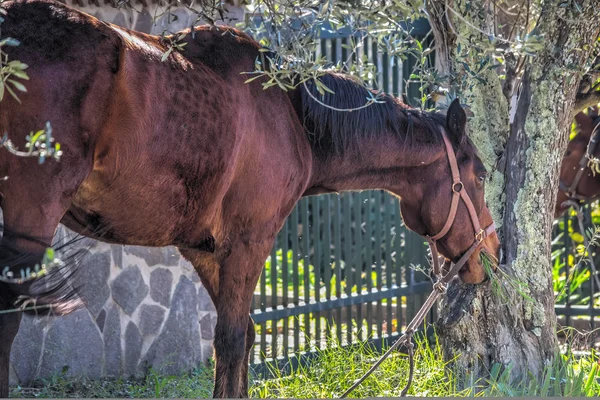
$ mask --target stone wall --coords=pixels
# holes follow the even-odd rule
[[[174,248],[149,248],[95,243],[79,263],[84,279],[80,293],[87,303],[87,307],[64,317],[38,317],[24,316],[19,333],[12,348],[10,374],[12,384],[25,383],[37,378],[46,378],[65,370],[68,376],[85,376],[89,378],[143,376],[150,367],[167,374],[176,374],[192,369],[212,357],[212,343],[216,314],[211,300],[190,263],[183,259]]]
[[[211,300],[192,267],[174,248],[148,248],[111,245],[95,242],[81,263],[86,280],[81,295],[88,300],[87,307],[65,317],[24,317],[11,352],[10,384],[22,384],[37,378],[47,378],[62,371],[71,376],[85,376],[91,378],[141,376],[151,367],[166,374],[176,374],[192,369],[212,356],[212,343],[216,314]],[[170,24],[165,14],[153,21],[153,16],[164,13],[164,8],[156,4],[136,3],[137,11],[114,8],[106,4],[101,6],[80,2],[75,4],[66,1],[71,5],[103,20],[127,28],[158,35],[166,29],[173,32],[190,27],[197,16],[182,7],[171,8],[170,12],[178,17]],[[244,17],[242,8],[229,5],[229,15],[234,19]]]

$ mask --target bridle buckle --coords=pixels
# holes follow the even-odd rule
[[[477,243],[481,243],[484,240],[485,236],[485,231],[482,229],[480,229],[475,235],[475,239]]]
[[[439,280],[433,285],[433,289],[437,291],[441,294],[445,294],[447,289],[447,286],[445,282],[440,280]]]

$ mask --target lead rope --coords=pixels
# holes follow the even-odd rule
[[[494,223],[485,230],[485,234],[475,241],[463,256],[450,269],[444,276],[439,276],[436,282],[433,286],[433,290],[419,311],[408,325],[404,333],[379,359],[371,368],[348,389],[339,398],[345,398],[355,389],[368,378],[395,349],[401,345],[405,344],[408,350],[409,364],[409,377],[406,385],[399,396],[404,397],[411,386],[414,372],[414,345],[412,342],[412,337],[423,319],[433,306],[440,296],[446,292],[447,285],[458,273],[458,272],[481,243],[494,229]],[[431,251],[432,255],[437,255],[437,251],[435,241],[430,241]],[[440,261],[433,259],[434,265]]]
[[[412,337],[425,316],[439,298],[446,290],[446,283],[440,280],[434,284],[434,289],[429,296],[421,308],[407,327],[404,334],[388,349],[368,371],[340,396],[340,398],[345,398],[355,389],[368,378],[395,349],[401,345],[405,344],[408,350],[409,366],[409,375],[407,383],[401,392],[400,397],[404,397],[412,384],[414,372],[414,345],[412,342]]]

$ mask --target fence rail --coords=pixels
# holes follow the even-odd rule
[[[253,313],[258,335],[252,361],[256,364],[272,358],[286,358],[293,353],[325,345],[327,339],[334,338],[341,346],[356,340],[379,338],[396,334],[417,311],[432,286],[424,273],[411,269],[411,265],[424,265],[427,261],[427,249],[424,240],[405,228],[401,220],[398,199],[382,191],[367,192],[320,196],[302,199],[289,217],[280,233],[257,286]]]

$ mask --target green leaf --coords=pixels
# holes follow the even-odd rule
[[[21,101],[15,92],[6,84],[3,85],[3,86],[16,101],[17,101],[20,105]]]
[[[593,393],[593,386],[600,367],[598,362],[594,362],[589,373],[588,378],[585,383],[584,390],[584,394],[588,396],[592,396],[597,395],[597,393]]]
[[[18,90],[22,92],[27,92],[27,88],[21,83],[17,81],[12,79],[8,79],[8,83],[9,82]]]
[[[262,77],[262,75],[258,75],[253,77],[252,77],[248,79],[244,82],[246,84],[251,82],[261,77]]]
[[[8,62],[6,65],[12,68],[23,70],[28,68],[28,65],[18,60],[15,60]]]
[[[27,73],[26,73],[22,70],[14,70],[10,72],[11,75],[17,78],[19,78],[25,80],[29,80],[29,77]]]
[[[583,243],[584,241],[584,236],[577,232],[575,232],[571,234],[571,239],[577,243]]]
[[[3,46],[19,46],[20,44],[21,43],[17,40],[9,37],[1,40],[0,41],[0,47]]]
[[[173,47],[170,48],[165,52],[161,58],[161,61],[164,62],[169,56],[173,50]]]
[[[46,251],[45,256],[47,260],[52,261],[55,259],[55,252],[53,248],[50,247],[46,249]]]
[[[323,90],[329,93],[334,94],[335,94],[335,92],[329,88],[324,84],[322,84],[322,86]]]

